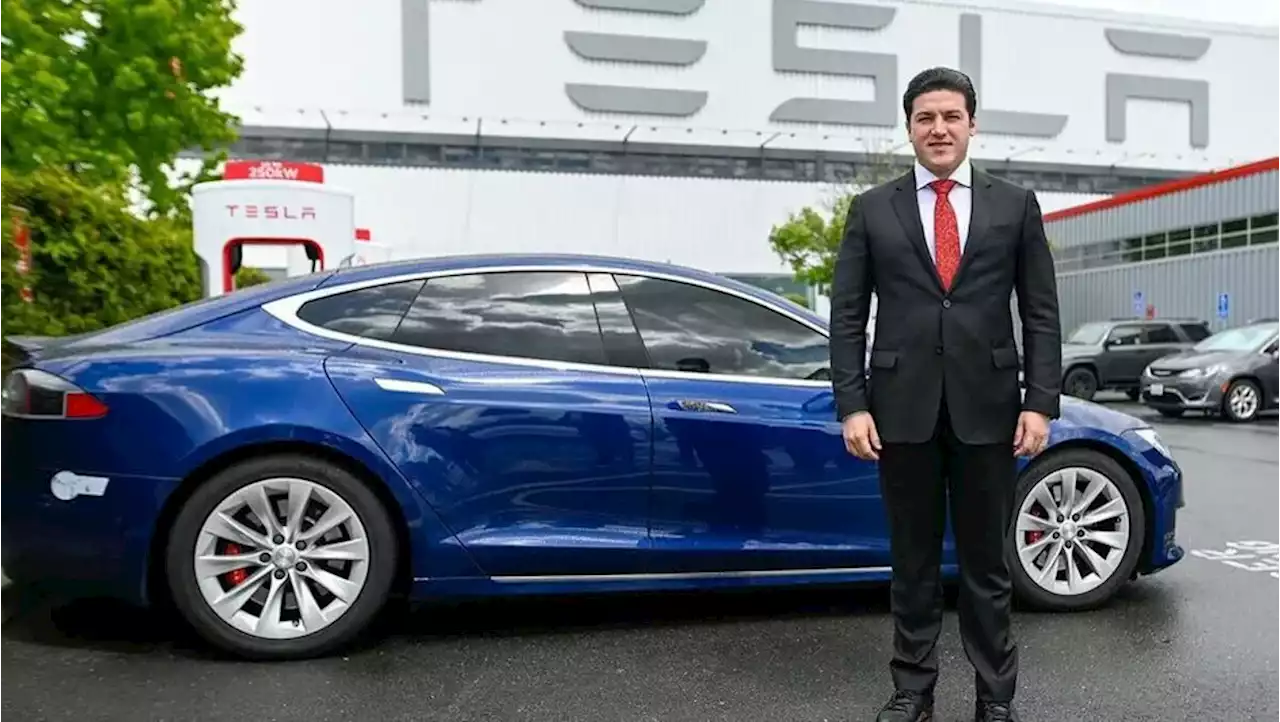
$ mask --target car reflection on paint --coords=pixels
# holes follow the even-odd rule
[[[255,287],[71,339],[10,339],[19,366],[5,379],[2,533],[4,570],[15,582],[148,604],[167,599],[208,642],[249,658],[292,658],[333,652],[361,633],[392,594],[427,598],[885,581],[890,577],[888,537],[875,466],[844,452],[829,377],[825,319],[766,291],[700,271],[622,259],[579,256],[488,256],[432,259],[327,271]],[[1135,576],[1155,572],[1181,559],[1174,523],[1182,500],[1182,473],[1155,431],[1137,418],[1066,398],[1046,453],[1022,461],[1007,549],[1017,595],[1027,603],[1053,611],[1102,605]],[[97,494],[68,495],[57,474],[101,479]],[[955,549],[947,536],[943,573],[955,579]],[[1077,536],[1061,537],[1069,521]]]

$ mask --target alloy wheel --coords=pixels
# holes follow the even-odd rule
[[[1026,573],[1040,588],[1057,595],[1072,596],[1085,594],[1107,581],[1121,564],[1129,544],[1129,509],[1117,484],[1105,475],[1091,468],[1073,466],[1054,471],[1038,481],[1029,492],[1018,509],[1015,541],[1018,560]]]
[[[1230,389],[1227,401],[1231,414],[1235,419],[1246,420],[1250,419],[1257,413],[1259,405],[1259,397],[1257,389],[1251,383],[1237,383]]]
[[[195,576],[205,602],[224,621],[239,631],[263,639],[291,639],[309,635],[329,626],[349,609],[362,591],[369,571],[370,545],[362,520],[349,503],[329,488],[307,480],[295,478],[271,478],[243,486],[221,500],[205,520],[197,536],[193,560]]]

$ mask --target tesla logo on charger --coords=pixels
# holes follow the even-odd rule
[[[317,217],[315,208],[308,206],[296,207],[285,205],[226,204],[226,208],[230,217],[235,218],[278,220],[315,220]]]

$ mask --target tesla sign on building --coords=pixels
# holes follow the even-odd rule
[[[933,64],[963,68],[979,85],[983,131],[1030,144],[1087,150],[1251,157],[1257,144],[1278,145],[1276,96],[1253,90],[1276,85],[1276,30],[1155,20],[1115,12],[1099,13],[1027,2],[851,2],[844,0],[544,0],[538,2],[397,0],[355,6],[336,0],[275,0],[245,5],[247,71],[228,99],[266,106],[321,107],[355,112],[424,113],[433,117],[569,121],[668,122],[705,129],[801,130],[809,128],[901,137],[901,91],[912,74]],[[288,26],[314,40],[305,49],[272,41],[274,27]],[[1226,109],[1246,107],[1257,112],[1229,113]],[[327,113],[333,123],[344,124],[338,113]]]

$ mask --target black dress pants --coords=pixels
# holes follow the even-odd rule
[[[896,689],[932,692],[939,672],[936,650],[943,612],[940,563],[948,500],[960,568],[959,623],[964,651],[974,669],[977,698],[984,701],[1011,701],[1016,690],[1017,650],[1011,634],[1011,581],[1004,554],[1004,541],[1010,518],[1016,474],[1012,435],[1008,444],[968,445],[956,439],[943,403],[933,438],[923,444],[884,444],[880,454],[880,484],[889,522],[892,566],[891,609],[894,622],[894,652],[890,667]]]

